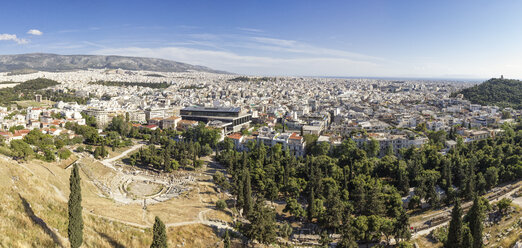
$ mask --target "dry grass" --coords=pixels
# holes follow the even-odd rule
[[[214,234],[214,230],[210,227],[204,225],[196,224],[194,225],[190,225],[179,227],[172,227],[168,229],[169,238],[168,236],[169,247],[178,247],[177,245],[188,247],[223,247],[222,239]]]
[[[0,219],[0,247],[61,247],[53,240],[52,235],[56,235],[64,247],[68,247],[67,236],[67,200],[69,193],[69,179],[70,169],[64,170],[61,163],[47,163],[35,160],[20,164],[1,156],[0,161]],[[82,204],[84,208],[84,247],[146,247],[150,244],[152,235],[150,228],[137,228],[123,223],[130,222],[152,227],[153,219],[157,214],[166,223],[196,220],[200,211],[215,206],[215,201],[219,198],[215,192],[211,184],[202,185],[199,190],[199,195],[197,188],[181,197],[151,206],[145,212],[139,204],[120,205],[108,198],[104,197],[96,186],[88,179],[87,175],[82,172]],[[189,225],[169,228],[168,235],[170,248],[185,242],[185,247],[216,247],[221,240],[210,227],[199,225]],[[81,161],[102,178],[111,176],[110,170],[92,159],[85,158]],[[30,212],[43,221],[50,231],[46,231],[30,217],[22,198],[30,205]],[[210,211],[206,213],[212,218],[230,220],[230,216],[220,211]],[[109,218],[103,218],[95,215],[105,216]]]

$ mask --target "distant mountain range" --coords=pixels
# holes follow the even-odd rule
[[[54,71],[66,71],[84,69],[117,69],[119,68],[127,70],[142,70],[162,72],[179,72],[194,71],[218,73],[227,73],[227,72],[215,70],[204,66],[194,65],[162,59],[138,57],[114,56],[90,55],[64,55],[40,53],[35,53],[31,54],[7,55],[0,55],[0,72],[9,72],[23,70]]]

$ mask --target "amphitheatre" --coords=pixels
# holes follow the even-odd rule
[[[86,242],[96,247],[114,247],[113,240],[118,240],[120,247],[144,247],[151,241],[151,230],[155,216],[160,217],[166,225],[169,233],[177,234],[168,237],[169,243],[187,247],[203,247],[214,246],[221,241],[220,235],[232,226],[233,216],[231,210],[220,211],[215,209],[216,200],[231,198],[228,194],[220,191],[213,182],[211,175],[217,170],[223,170],[208,157],[204,158],[205,164],[202,168],[195,170],[179,170],[172,173],[159,173],[126,164],[121,161],[140,148],[143,144],[137,144],[131,147],[120,148],[110,153],[108,159],[98,160],[87,153],[76,153],[67,161],[49,163],[37,160],[23,161],[16,161],[0,154],[1,165],[0,169],[1,179],[0,190],[7,193],[0,197],[5,204],[1,210],[4,222],[0,224],[0,231],[5,234],[0,243],[23,246],[30,242],[44,246],[50,244],[67,247],[67,203],[69,192],[69,179],[71,164],[78,163],[82,180],[82,203],[85,226]],[[23,222],[28,231],[24,234],[16,233],[16,229],[11,226],[20,226]],[[24,185],[36,185],[29,189]]]

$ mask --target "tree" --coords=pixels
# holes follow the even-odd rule
[[[244,200],[244,204],[243,208],[244,216],[248,216],[251,214],[253,206],[251,181],[249,170],[248,168],[244,168],[244,172],[243,170],[244,175],[243,177],[244,181],[244,185],[243,192],[244,196],[243,198]]]
[[[316,214],[315,206],[314,205],[315,200],[314,189],[310,182],[309,191],[309,195],[308,200],[307,213],[308,221],[312,222],[312,221]]]
[[[166,229],[164,224],[159,217],[155,216],[155,222],[153,228],[153,239],[152,243],[150,247],[153,248],[166,248],[167,244]]]
[[[512,116],[510,112],[506,111],[502,111],[502,119],[510,119]]]
[[[462,216],[462,211],[459,200],[456,200],[454,208],[453,206],[452,214],[452,218],[449,225],[448,233],[448,237],[445,246],[447,248],[460,248],[462,244],[463,231]]]
[[[352,221],[351,216],[350,218],[344,221],[343,223],[341,235],[341,239],[337,245],[337,247],[342,248],[355,248],[359,247],[355,239],[354,231],[352,225]]]
[[[221,199],[217,201],[216,204],[216,209],[220,210],[224,210],[226,207],[226,202],[223,200]]]
[[[223,240],[224,246],[224,248],[230,248],[231,246],[230,236],[228,232],[228,230],[226,230],[225,233]]]
[[[320,236],[320,238],[319,242],[322,248],[328,248],[330,243],[332,242],[332,240],[329,235],[327,231],[325,230],[323,230]]]
[[[285,207],[283,210],[284,213],[288,212],[297,218],[303,217],[305,216],[305,212],[302,207],[301,204],[299,204],[297,200],[293,198],[289,198]]]
[[[498,168],[492,166],[492,167],[487,168],[485,174],[486,185],[487,189],[490,189],[495,186],[498,182]]]
[[[480,198],[476,196],[474,199],[473,205],[469,211],[465,218],[468,223],[469,229],[473,238],[472,248],[482,248],[483,246],[482,237],[483,229],[484,211],[484,207]],[[466,239],[466,236],[463,237]]]
[[[401,209],[401,213],[398,218],[394,223],[394,234],[396,239],[401,240],[399,239],[404,239],[409,240],[411,236],[411,234],[409,228],[409,220],[408,216],[406,212],[402,207]]]
[[[83,241],[83,229],[82,208],[81,203],[82,199],[81,192],[81,181],[77,162],[73,166],[70,177],[70,192],[68,204],[68,214],[69,218],[68,229],[68,236],[70,244],[72,248],[76,248],[80,247]]]
[[[101,151],[100,147],[96,147],[94,151],[94,155],[93,153],[94,158],[98,159],[100,156],[100,149]]]
[[[251,214],[248,218],[251,224],[246,224],[243,231],[246,237],[259,241],[260,243],[267,244],[271,243],[275,241],[277,236],[275,220],[275,214],[274,210],[264,205],[264,199],[258,199],[253,209]]]
[[[58,157],[61,159],[68,159],[72,154],[72,152],[66,148],[65,148],[58,150]]]
[[[464,225],[463,228],[463,232],[462,243],[461,247],[464,248],[473,248],[474,246],[474,238],[470,229],[467,225]],[[479,238],[482,239],[482,237]]]
[[[370,157],[375,157],[378,155],[380,148],[380,144],[376,139],[372,138],[365,144],[365,149],[367,153]]]
[[[504,215],[509,207],[512,201],[512,200],[508,198],[504,198],[500,200],[497,203],[498,211],[502,214],[500,215]]]
[[[13,157],[16,159],[26,159],[30,156],[34,154],[34,152],[30,146],[30,145],[21,140],[12,140],[10,144]]]

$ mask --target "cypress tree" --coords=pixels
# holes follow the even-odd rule
[[[224,237],[224,248],[230,248],[231,246],[230,236],[228,232],[228,230],[226,230]]]
[[[244,182],[244,186],[243,190],[244,196],[244,207],[243,207],[245,215],[247,217],[252,213],[253,205],[252,195],[251,180],[248,168],[244,168],[244,178],[243,176]]]
[[[108,155],[108,151],[107,153],[105,146],[105,142],[102,143],[100,154],[101,152],[101,157],[104,158]]]
[[[313,218],[315,215],[315,209],[314,204],[315,198],[314,189],[311,184],[312,183],[309,183],[310,185],[308,204],[307,212],[307,216],[309,221],[312,222]]]
[[[244,198],[244,184],[243,186],[244,179],[243,181],[244,176],[243,173],[238,173],[235,175],[239,174],[239,177],[237,178],[236,185],[237,192],[236,206],[238,210],[243,208],[244,206],[245,199]]]
[[[160,220],[160,218],[156,216],[155,218],[155,222],[153,228],[153,241],[150,247],[151,248],[165,248],[167,247],[167,243],[166,230],[164,223]]]
[[[461,247],[464,248],[473,248],[474,239],[471,232],[469,227],[465,225],[463,228],[463,232],[462,243]]]
[[[68,204],[68,213],[69,217],[68,230],[68,236],[71,248],[75,248],[80,247],[83,241],[83,226],[82,211],[81,200],[82,202],[80,179],[79,170],[76,162],[73,166],[70,177],[70,192]]]
[[[468,221],[471,234],[473,237],[473,248],[482,248],[483,246],[482,238],[483,226],[484,213],[483,212],[483,207],[479,197],[475,197],[473,205],[467,215],[465,219]]]
[[[445,246],[447,248],[460,248],[462,244],[463,231],[462,220],[462,211],[459,200],[456,200],[455,205],[453,208],[452,213],[452,218],[449,225],[448,236]]]

